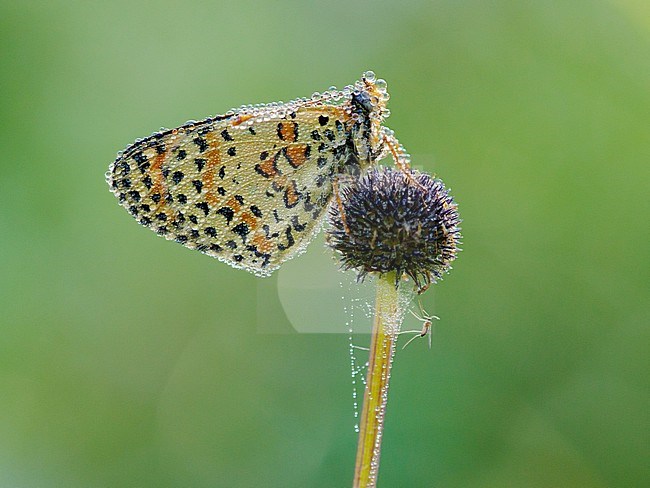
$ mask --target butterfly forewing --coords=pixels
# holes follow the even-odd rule
[[[323,212],[332,194],[332,179],[349,157],[347,145],[349,134],[345,129],[348,115],[340,106],[305,106],[282,115],[261,113],[255,116],[235,114],[213,118],[155,134],[130,146],[112,165],[107,176],[109,184],[123,206],[141,223],[167,238],[259,275],[268,275],[283,262],[301,252],[320,228]]]

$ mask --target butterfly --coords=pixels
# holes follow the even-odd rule
[[[284,262],[303,252],[322,226],[326,209],[335,194],[339,179],[356,176],[390,153],[399,168],[409,168],[409,156],[390,130],[382,124],[389,115],[386,83],[367,70],[359,81],[340,90],[332,87],[325,92],[287,102],[245,106],[199,121],[190,121],[175,129],[163,129],[146,138],[137,140],[118,155],[106,174],[107,183],[123,207],[140,223],[162,236],[259,276],[268,276]]]

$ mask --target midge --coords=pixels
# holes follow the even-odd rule
[[[140,223],[168,239],[260,276],[267,276],[284,262],[301,253],[320,229],[337,180],[342,175],[356,175],[388,154],[403,171],[409,167],[408,156],[391,131],[382,125],[388,116],[386,83],[368,70],[357,83],[340,90],[335,88],[286,103],[278,102],[262,105],[248,105],[197,122],[191,121],[175,129],[164,129],[127,147],[111,165],[106,175],[107,182],[122,206]]]
[[[403,350],[412,342],[419,337],[422,338],[428,335],[428,341],[429,349],[431,349],[432,343],[432,336],[433,320],[441,320],[438,316],[428,314],[424,309],[420,300],[418,300],[421,315],[418,315],[411,310],[408,311],[419,321],[422,322],[422,328],[420,331],[416,330],[409,330],[400,332],[400,334],[409,333],[416,333],[402,348]]]

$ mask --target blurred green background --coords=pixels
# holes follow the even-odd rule
[[[650,150],[650,4],[646,0],[502,1],[425,0],[393,2],[17,1],[0,1],[0,487],[350,487],[355,450],[347,335],[280,333],[293,330],[274,290],[278,277],[265,281],[164,240],[136,224],[110,194],[102,176],[118,150],[158,129],[215,114],[243,104],[289,99],[353,82],[368,68],[387,80],[391,96],[389,125],[413,155],[415,165],[437,173],[452,188],[464,220],[464,248],[451,274],[423,299],[426,309],[442,317],[430,352],[422,341],[399,353],[394,369],[380,474],[380,487],[650,487],[648,281],[649,269],[648,194]]]

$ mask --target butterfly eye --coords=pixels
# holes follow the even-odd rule
[[[362,111],[366,114],[372,112],[374,107],[370,97],[367,92],[360,92],[352,94],[352,103]]]

